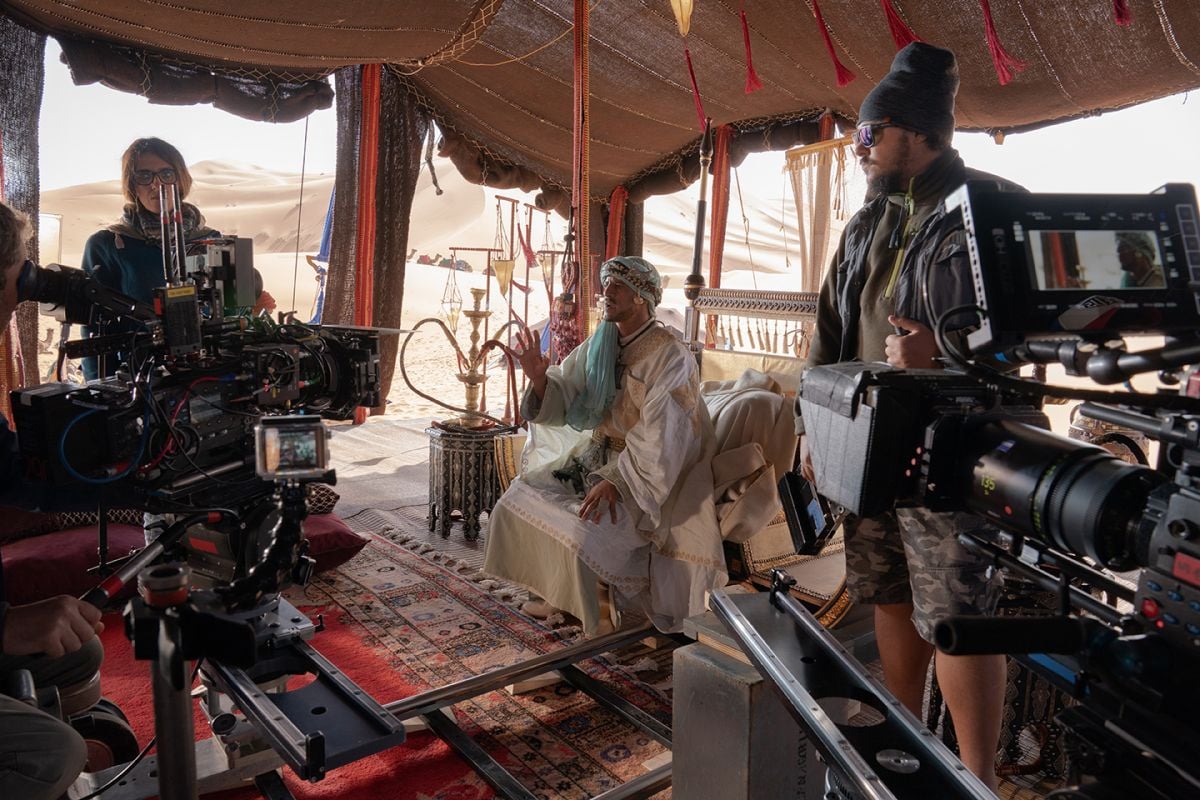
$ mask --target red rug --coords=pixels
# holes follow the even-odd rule
[[[327,627],[311,641],[314,646],[382,704],[566,646],[556,634],[514,611],[462,576],[377,536],[350,563],[316,578],[304,592],[288,597],[314,620],[321,614]],[[498,691],[453,707],[457,722],[536,795],[551,800],[589,798],[644,772],[643,764],[665,749],[641,731],[594,704],[587,696],[562,683],[517,698]],[[431,733],[411,735],[403,745],[332,771],[323,781],[310,785],[284,769],[285,780],[296,798],[479,800],[496,796],[469,766]],[[153,713],[149,695],[148,662],[134,662],[118,616],[109,615],[103,637],[108,652],[102,674],[104,694],[123,708],[143,744],[153,733]],[[670,701],[652,686],[663,673],[636,673],[604,658],[579,665],[646,711],[669,723]],[[223,800],[257,797],[252,788],[223,794]],[[208,735],[206,726],[197,711],[198,738]]]

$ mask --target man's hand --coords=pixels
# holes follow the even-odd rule
[[[620,493],[612,482],[605,480],[601,480],[592,487],[583,499],[579,512],[579,517],[592,522],[599,523],[606,507],[610,514],[611,521],[614,525],[617,520],[617,503],[621,500]]]
[[[546,384],[546,373],[550,363],[549,358],[541,353],[539,339],[534,331],[525,328],[518,331],[516,337],[519,349],[515,354],[522,369],[530,381],[539,400],[544,399]]]
[[[888,364],[901,368],[930,368],[935,366],[934,358],[940,354],[932,330],[921,323],[907,318],[892,315],[888,317],[888,322],[906,332],[904,335],[891,334],[885,339],[885,351]]]
[[[5,617],[2,639],[2,652],[7,655],[30,655],[40,653],[56,658],[77,650],[104,629],[100,610],[69,595],[60,595],[49,599],[26,605],[10,607]]]
[[[801,474],[808,481],[815,483],[815,473],[806,435],[802,433],[799,438],[799,458]]]

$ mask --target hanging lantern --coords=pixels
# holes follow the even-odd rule
[[[690,29],[690,22],[693,10],[693,0],[671,0],[672,10],[676,19],[678,28],[681,36],[686,37]]]
[[[448,272],[448,276],[441,303],[441,310],[452,332],[457,333],[457,326],[462,308],[462,297],[456,283],[456,270],[452,267]]]
[[[554,272],[555,258],[553,253],[545,252],[541,252],[537,254],[537,260],[541,268],[543,280],[546,286],[550,286],[554,276]]]
[[[510,289],[512,277],[515,265],[515,259],[493,259],[491,263],[502,296],[508,297]]]

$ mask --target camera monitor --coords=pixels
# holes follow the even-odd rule
[[[263,416],[256,428],[256,473],[265,480],[309,480],[322,478],[328,471],[327,433],[321,418],[316,416]]]
[[[965,220],[975,294],[986,315],[979,329],[967,338],[973,352],[991,351],[1043,335],[1080,334],[1086,335],[1163,334],[1191,332],[1200,327],[1197,293],[1188,284],[1200,279],[1200,222],[1193,186],[1172,183],[1153,193],[1141,195],[1044,194],[1004,192],[989,182],[969,182],[945,200],[948,211],[960,210]]]

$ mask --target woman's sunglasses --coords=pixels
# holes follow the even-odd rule
[[[134,170],[133,175],[134,183],[138,185],[151,185],[156,177],[157,177],[161,184],[168,185],[174,184],[177,179],[177,172],[172,168],[164,168],[156,171],[150,170]]]
[[[869,149],[874,147],[878,142],[878,131],[886,128],[897,127],[893,124],[889,123],[865,124],[856,128],[852,135],[852,139],[855,144]]]

